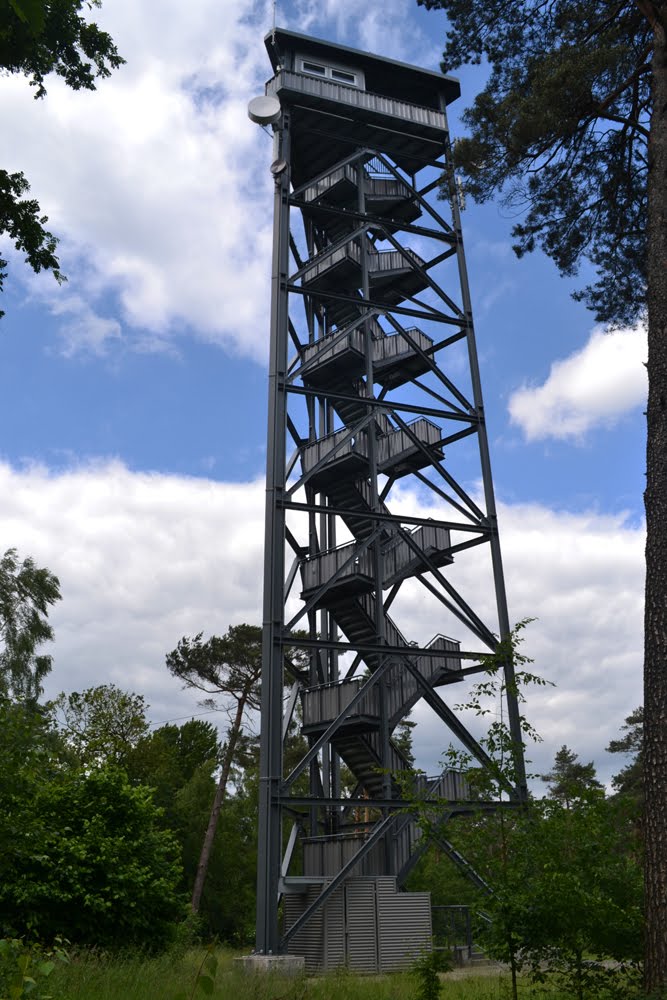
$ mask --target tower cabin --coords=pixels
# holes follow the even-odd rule
[[[295,187],[315,177],[362,146],[386,152],[400,168],[411,174],[442,156],[443,131],[447,128],[444,108],[460,95],[460,85],[455,79],[382,57],[282,29],[277,29],[266,36],[265,42],[274,73],[266,88],[267,94],[278,96],[285,107],[290,107],[295,125],[292,155],[292,179]]]

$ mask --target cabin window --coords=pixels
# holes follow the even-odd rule
[[[298,57],[298,71],[305,74],[315,76],[321,79],[325,79],[348,86],[363,89],[363,74],[358,71],[354,71],[317,62],[303,57]]]
[[[326,76],[326,70],[325,66],[304,60],[302,63],[302,68],[303,72],[323,77]]]
[[[331,69],[331,77],[333,80],[353,86],[357,86],[356,75],[349,72],[336,69]]]

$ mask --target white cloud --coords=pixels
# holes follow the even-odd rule
[[[613,426],[624,413],[645,403],[647,387],[646,371],[643,363],[646,359],[646,334],[643,328],[618,330],[608,334],[596,327],[583,348],[568,357],[554,362],[544,383],[540,385],[524,385],[513,393],[509,401],[511,422],[521,428],[527,440],[579,438],[595,426]]]
[[[12,545],[53,570],[60,578],[63,598],[51,615],[56,631],[55,668],[49,680],[49,693],[109,682],[146,694],[156,721],[182,716],[193,710],[196,699],[179,688],[166,671],[163,658],[183,634],[222,632],[231,624],[260,621],[263,518],[263,487],[259,484],[218,484],[210,481],[131,472],[120,463],[112,462],[54,474],[38,466],[19,471],[0,465],[0,533],[6,545]]]
[[[114,323],[123,322],[123,348],[166,347],[170,336],[187,333],[263,362],[267,354],[272,201],[270,137],[246,118],[248,99],[262,92],[271,68],[262,41],[273,19],[270,0],[241,4],[203,0],[190,7],[167,0],[157,9],[146,0],[112,0],[95,13],[128,62],[92,92],[72,92],[57,78],[47,80],[48,97],[36,102],[26,80],[19,76],[3,79],[4,168],[24,170],[54,230],[61,238],[61,263],[70,280],[70,294],[85,302],[94,331],[86,332],[84,309],[81,323],[63,324],[64,353],[96,347],[102,353],[115,345]],[[328,0],[324,6],[305,3],[278,12],[285,26],[334,38],[346,33],[351,44],[423,62],[429,41],[418,29],[404,30],[408,0],[390,0],[388,5],[359,12],[358,5]],[[56,309],[64,296],[47,274],[28,287]],[[12,268],[12,282],[24,278],[24,267]]]
[[[269,137],[246,119],[247,100],[261,90],[269,69],[262,38],[268,17],[265,6],[251,9],[204,0],[194,12],[170,3],[161,6],[159,18],[150,4],[120,0],[101,12],[127,63],[93,93],[72,93],[58,79],[49,80],[46,100],[35,102],[27,82],[20,77],[3,80],[3,131],[11,158],[6,167],[24,170],[53,227],[64,238],[61,264],[70,278],[71,291],[97,313],[96,300],[110,290],[117,299],[105,308],[117,311],[127,327],[165,336],[174,331],[192,331],[200,337],[262,359],[266,353],[272,199],[268,166],[272,155]],[[38,285],[49,303],[63,298],[47,275]],[[71,323],[65,329],[66,352],[72,353],[78,337]],[[82,324],[79,334],[86,350],[91,342]]]
[[[67,317],[60,330],[62,342],[61,352],[66,358],[83,352],[100,357],[108,352],[110,343],[122,341],[121,324],[114,318],[103,317],[97,314],[81,296],[64,293],[53,301],[52,311],[54,315]]]
[[[298,13],[294,25],[288,25],[300,32],[342,42],[356,48],[420,66],[436,68],[441,57],[446,24],[444,18],[432,13],[429,19],[431,32],[427,35],[417,27],[413,18],[408,22],[408,13],[413,14],[405,0],[387,0],[379,5],[360,6],[355,0],[297,0],[296,7]]]
[[[110,682],[146,695],[155,722],[181,717],[194,710],[195,697],[181,691],[164,668],[164,656],[183,634],[221,632],[230,624],[261,621],[264,483],[241,484],[132,472],[118,462],[107,462],[55,474],[37,466],[19,470],[0,465],[0,533],[5,542],[53,569],[62,581],[63,600],[53,612],[56,640],[49,694]],[[557,512],[535,505],[504,505],[499,512],[512,620],[532,616],[538,620],[528,628],[524,651],[535,659],[535,669],[558,686],[529,693],[528,714],[546,742],[533,753],[537,770],[546,771],[558,747],[566,742],[586,760],[596,758],[606,776],[618,763],[602,752],[628,713],[641,701],[643,530],[617,517]],[[390,612],[408,638],[422,641],[441,631],[461,639],[464,648],[479,649],[416,582],[405,587]],[[460,555],[449,576],[495,631],[494,599],[486,551],[472,550]],[[441,727],[433,725],[428,712],[419,708],[417,742],[423,766],[432,771],[447,743]],[[443,693],[454,702],[460,701],[462,684]]]

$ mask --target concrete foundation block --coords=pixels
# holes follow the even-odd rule
[[[251,954],[234,960],[247,974],[260,974],[273,973],[285,976],[297,976],[305,971],[305,957],[285,954],[275,955]]]

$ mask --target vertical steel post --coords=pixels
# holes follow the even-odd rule
[[[447,138],[445,156],[453,225],[457,239],[457,260],[462,298],[462,306],[466,321],[466,337],[474,405],[478,420],[478,442],[487,520],[490,531],[490,548],[500,637],[505,640],[511,632],[498,527],[497,512],[493,482],[476,341],[474,329],[471,296],[464,251],[460,208],[452,157],[451,147]],[[527,802],[528,793],[523,750],[523,740],[513,660],[510,656],[503,665],[509,728],[514,750],[513,755],[516,789],[520,799]],[[446,109],[443,102],[442,111],[446,116]]]
[[[256,951],[261,954],[275,954],[279,944],[278,911],[278,888],[281,865],[281,829],[280,788],[282,780],[282,723],[285,512],[282,503],[285,487],[285,450],[287,414],[285,378],[287,366],[288,332],[289,208],[290,174],[290,116],[286,110],[276,128],[275,158],[273,166],[275,184],[274,205],[270,348],[265,525],[265,549],[261,705],[260,777],[258,827],[258,859]]]

